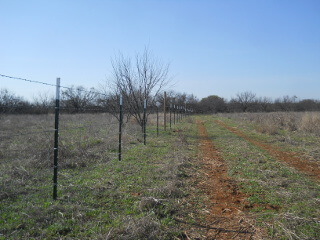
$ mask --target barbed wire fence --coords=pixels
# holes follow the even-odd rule
[[[126,138],[137,138],[140,143],[147,144],[147,101],[144,100],[142,136],[141,141],[135,132],[139,132],[138,127],[124,128],[123,113],[123,104],[121,95],[119,101],[119,118],[114,117],[107,113],[106,109],[94,107],[73,108],[60,106],[60,89],[72,90],[73,88],[61,85],[59,77],[54,84],[1,74],[0,77],[53,87],[56,89],[55,107],[47,106],[47,115],[29,115],[22,118],[14,115],[5,119],[0,130],[0,154],[1,164],[0,171],[4,173],[9,169],[9,173],[0,178],[1,180],[0,200],[8,198],[17,198],[17,195],[32,191],[36,193],[41,190],[30,187],[33,180],[41,183],[40,188],[45,191],[46,196],[52,192],[53,199],[69,198],[72,194],[72,189],[77,192],[77,185],[72,181],[76,172],[67,170],[79,167],[88,167],[95,161],[104,161],[106,149],[121,161],[124,135],[126,131]],[[170,103],[164,108],[163,119],[164,131],[168,121],[170,128],[181,120],[192,110]],[[159,105],[152,106],[156,115],[157,136],[159,136]],[[32,106],[1,106],[10,110],[14,108],[25,109],[38,109]],[[82,92],[97,94],[108,97],[105,93],[80,89]],[[53,167],[53,190],[50,191],[50,171]],[[52,134],[54,132],[54,146],[52,152]],[[92,117],[89,112],[102,113]],[[71,112],[77,109],[77,115],[67,114]],[[60,179],[63,184],[58,184]],[[110,160],[108,156],[105,160]],[[51,163],[49,159],[54,159]],[[28,190],[24,189],[28,185]],[[55,127],[49,127],[48,124]]]

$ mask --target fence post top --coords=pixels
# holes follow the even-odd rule
[[[60,78],[57,78],[56,81],[56,99],[59,100],[60,100]]]

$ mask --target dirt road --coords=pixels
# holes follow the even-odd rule
[[[207,176],[198,186],[203,190],[210,200],[210,213],[206,220],[208,224],[207,239],[262,239],[260,230],[254,226],[254,220],[250,218],[244,213],[243,209],[246,204],[246,200],[247,196],[239,191],[237,183],[227,175],[227,166],[213,143],[208,136],[206,129],[203,122],[197,121],[198,132],[200,139],[200,146],[202,163],[202,173]]]

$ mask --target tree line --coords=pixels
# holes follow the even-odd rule
[[[95,113],[104,112],[113,113],[119,111],[119,101],[120,95],[110,92],[101,94],[101,89],[99,90],[92,88],[88,89],[82,86],[73,86],[69,88],[61,91],[60,110],[64,113],[86,113],[91,112]],[[55,98],[47,93],[40,93],[30,101],[25,99],[6,89],[0,89],[0,113],[23,113],[36,114],[53,113],[55,105]],[[163,110],[164,94],[163,90],[156,95],[142,96],[136,93],[136,97],[141,99],[136,99],[132,96],[123,94],[123,103],[124,111],[131,115],[135,113],[134,108],[138,107],[133,103],[137,103],[140,108],[136,110],[142,112],[143,110],[144,99],[146,99],[148,103],[148,108],[153,110],[157,107],[159,110]],[[166,92],[167,96],[166,100],[168,109],[172,105],[191,108],[200,104],[199,100],[192,94],[180,93],[170,90]]]
[[[181,93],[171,90],[167,92],[167,107],[181,106],[193,110],[194,113],[213,113],[236,112],[264,112],[287,111],[320,111],[320,100],[306,99],[298,100],[296,96],[285,96],[274,100],[267,97],[259,97],[255,94],[251,92],[245,92],[239,93],[229,101],[216,95],[211,95],[200,100],[192,94]],[[100,94],[101,91],[94,88],[87,89],[81,86],[73,86],[67,89],[62,90],[60,103],[62,112],[71,114],[76,113],[86,113],[90,112],[94,113],[103,112],[107,112],[113,114],[119,111],[119,95],[112,92],[103,91],[103,95]],[[0,113],[11,113],[36,114],[53,113],[55,104],[55,99],[47,94],[41,93],[31,101],[27,101],[22,97],[18,96],[6,89],[0,89]],[[161,111],[163,108],[163,91],[159,91],[155,96],[150,94],[144,97],[142,93],[136,93],[135,97],[128,94],[124,94],[124,112],[132,116],[136,114],[135,118],[138,122],[142,122],[142,116],[138,114],[143,112],[143,103],[144,99],[148,99],[148,108],[153,112],[157,106]]]
[[[249,91],[239,93],[229,101],[216,95],[212,95],[202,99],[198,102],[198,106],[196,111],[199,113],[208,113],[231,112],[257,112],[296,111],[320,111],[320,101],[312,99],[304,99],[300,100],[295,96],[285,96],[278,98],[274,99],[267,97],[259,97],[255,94]]]
[[[82,86],[74,86],[61,89],[60,111],[66,113],[107,112],[113,114],[118,119],[120,95],[123,100],[123,111],[128,118],[133,117],[143,127],[143,113],[144,103],[146,102],[148,107],[147,111],[147,115],[153,112],[157,107],[163,109],[163,93],[170,81],[169,72],[169,64],[165,64],[153,56],[147,48],[140,54],[136,54],[135,58],[126,57],[120,53],[111,60],[112,70],[112,74],[110,79],[103,87],[86,89]],[[211,95],[200,100],[192,94],[180,93],[172,90],[167,92],[166,106],[173,109],[175,105],[183,108],[192,109],[194,113],[244,112],[262,112],[285,111],[320,111],[320,103],[318,100],[308,99],[298,100],[297,96],[286,96],[273,100],[267,97],[258,97],[253,93],[249,91],[239,93],[229,101],[216,95]],[[36,114],[51,113],[54,111],[55,99],[48,94],[42,93],[38,94],[32,101],[28,101],[6,89],[0,89],[0,113],[13,113],[17,114],[21,113]]]

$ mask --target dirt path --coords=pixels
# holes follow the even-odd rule
[[[235,181],[227,176],[227,167],[219,153],[209,138],[204,123],[199,121],[197,122],[200,139],[201,156],[203,164],[202,171],[208,177],[198,185],[207,195],[210,200],[210,214],[206,220],[208,224],[207,239],[261,239],[261,233],[258,229],[254,227],[254,220],[248,218],[242,210],[246,203],[245,199],[248,197],[240,192]]]
[[[217,120],[215,120],[216,123],[222,127],[241,137],[256,146],[268,152],[270,155],[296,169],[308,175],[309,177],[318,181],[320,181],[320,165],[315,162],[312,162],[306,159],[302,159],[296,154],[292,152],[286,152],[282,151],[278,148],[251,138],[241,131],[233,127],[231,127],[227,125],[221,121]]]

